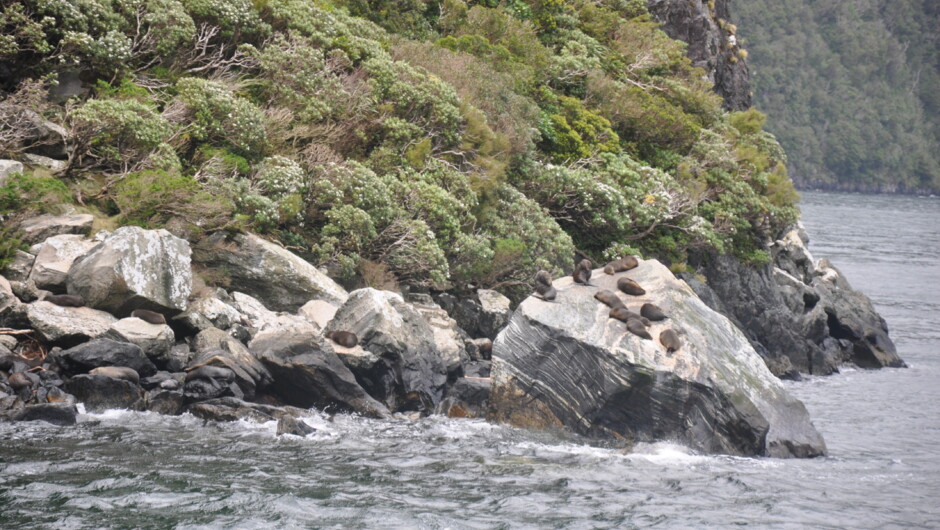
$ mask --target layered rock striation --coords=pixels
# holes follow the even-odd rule
[[[747,338],[726,318],[705,305],[685,283],[677,279],[661,264],[650,259],[631,271],[610,276],[594,270],[591,286],[575,285],[569,277],[554,281],[558,294],[554,303],[531,297],[520,303],[508,326],[494,341],[490,409],[491,419],[529,428],[563,428],[594,438],[623,440],[629,443],[673,439],[702,452],[783,457],[810,457],[826,454],[825,445],[802,403],[789,395],[748,342]],[[632,278],[647,291],[641,296],[617,295],[636,314],[644,302],[656,303],[668,316],[667,320],[650,323],[651,341],[628,332],[623,322],[609,317],[609,308],[593,298],[599,288],[617,292],[617,279],[623,275]],[[683,345],[671,354],[657,339],[666,328],[676,331]]]

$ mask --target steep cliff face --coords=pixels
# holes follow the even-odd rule
[[[734,111],[745,110],[751,106],[751,91],[748,65],[738,44],[734,26],[730,23],[730,0],[714,0],[710,2],[701,0],[648,0],[647,5],[649,10],[662,25],[662,29],[672,38],[680,40],[688,44],[687,54],[695,66],[705,70],[716,91],[724,100],[726,109]]]

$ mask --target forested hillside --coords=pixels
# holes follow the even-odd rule
[[[934,0],[861,0],[850,2],[807,2],[800,0],[755,0],[735,3],[735,16],[749,56],[756,105],[769,115],[767,128],[776,135],[788,154],[791,175],[798,185],[867,190],[902,191],[940,190],[940,4]]]
[[[0,69],[4,85],[0,157],[19,159],[43,147],[33,128],[35,113],[68,129],[63,168],[52,171],[35,164],[0,187],[0,211],[6,222],[0,258],[16,248],[16,220],[31,213],[69,208],[96,214],[102,227],[130,224],[166,228],[193,241],[216,230],[252,230],[276,239],[349,284],[496,287],[512,294],[526,293],[536,269],[565,274],[579,253],[599,261],[627,252],[659,257],[680,267],[691,249],[718,249],[755,263],[767,260],[765,242],[796,218],[795,193],[786,172],[784,154],[756,111],[726,113],[702,74],[685,56],[685,45],[665,36],[639,0],[474,2],[253,0],[28,0],[6,3],[0,15]]]

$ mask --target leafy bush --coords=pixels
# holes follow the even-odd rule
[[[176,85],[178,95],[174,107],[166,112],[178,123],[186,123],[185,128],[192,140],[230,147],[250,158],[258,156],[265,142],[264,115],[258,107],[246,99],[238,96],[222,83],[199,78],[187,77],[179,80]]]

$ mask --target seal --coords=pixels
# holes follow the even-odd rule
[[[31,388],[33,383],[32,381],[25,372],[15,372],[8,377],[7,382],[12,389],[18,392],[22,390]]]
[[[660,343],[667,349],[667,353],[671,353],[681,348],[681,341],[677,333],[672,329],[666,329],[660,333],[659,338]]]
[[[612,308],[626,307],[623,302],[614,292],[609,290],[600,290],[594,294],[594,298],[606,305]]]
[[[644,303],[640,310],[640,314],[645,317],[652,321],[660,321],[668,318],[661,308],[654,304],[648,303]]]
[[[536,292],[543,300],[552,301],[556,298],[557,292],[552,283],[551,274],[544,270],[540,270],[536,274],[534,278]]]
[[[140,380],[138,372],[132,368],[119,366],[104,366],[95,368],[89,372],[90,374],[101,375],[117,379],[128,381],[136,385],[140,385]]]
[[[618,280],[617,285],[618,289],[619,289],[627,294],[635,296],[640,296],[646,294],[646,291],[637,283],[629,278],[623,277]]]
[[[624,306],[616,307],[610,310],[609,317],[619,320],[626,323],[630,320],[640,320],[642,317],[638,314],[631,311]]]
[[[643,322],[638,319],[631,319],[626,322],[626,326],[627,330],[636,335],[640,337],[648,340],[652,340],[652,337],[643,324]]]
[[[187,372],[185,379],[185,381],[188,381],[196,379],[220,379],[229,382],[234,381],[235,377],[235,373],[229,368],[207,365],[202,365]]]
[[[166,324],[166,319],[162,314],[144,309],[137,309],[131,312],[130,316],[136,318],[143,320],[151,324]]]
[[[337,344],[344,347],[349,348],[355,347],[358,343],[358,338],[354,333],[346,331],[336,330],[327,333],[323,336],[330,339]]]
[[[582,259],[577,265],[572,275],[574,282],[585,285],[591,285],[590,280],[592,272],[590,259]]]
[[[609,275],[630,270],[638,266],[638,261],[636,257],[631,255],[632,256],[625,256],[610,262],[604,267],[604,272]]]
[[[61,294],[57,295],[54,294],[45,296],[42,300],[64,307],[81,307],[85,306],[85,301],[83,297],[76,295]]]

